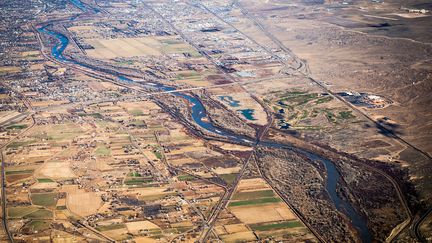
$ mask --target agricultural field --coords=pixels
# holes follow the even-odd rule
[[[30,199],[31,197],[32,204],[41,206],[46,207],[52,207],[56,205],[57,204],[58,194],[56,193],[31,193]]]
[[[10,183],[14,183],[21,180],[26,179],[32,176],[34,172],[34,166],[18,166],[20,167],[16,167],[8,168],[9,169],[5,171],[6,178],[6,181]]]
[[[81,217],[84,217],[90,215],[95,214],[102,205],[103,203],[100,196],[96,193],[92,192],[88,192],[81,190],[76,186],[64,186],[61,191],[67,193],[66,200],[66,205],[69,210],[73,213]]]
[[[211,77],[216,74],[210,70],[204,72],[200,70],[199,72],[198,72],[194,70],[185,70],[187,71],[181,70],[183,71],[177,71],[172,74],[175,76],[172,81],[180,85],[184,85],[200,87],[210,86],[212,84],[211,79]]]
[[[229,203],[226,211],[219,218],[215,231],[224,241],[229,242],[260,240],[266,240],[271,239],[277,241],[299,242],[300,241],[316,241],[315,237],[282,200],[270,186],[261,178],[241,179],[236,191]]]
[[[5,1],[0,50],[0,143],[3,171],[2,201],[5,219],[0,224],[0,242],[233,242],[417,242],[422,238],[408,232],[413,229],[430,238],[430,217],[422,217],[431,204],[431,183],[428,123],[430,116],[430,58],[432,51],[425,26],[430,22],[432,6],[416,0],[399,3],[392,1],[299,1],[263,0],[109,1],[72,0],[68,1]]]
[[[25,202],[28,206],[12,206],[8,209],[11,225],[19,225],[18,218],[23,217],[33,221],[27,223],[24,228],[29,232],[49,228],[59,220],[71,222],[78,220],[90,225],[103,234],[115,240],[138,239],[155,239],[168,240],[188,232],[185,237],[191,239],[198,237],[195,231],[219,201],[224,191],[224,185],[230,185],[236,177],[240,168],[237,161],[229,156],[209,149],[202,141],[195,139],[181,126],[173,122],[170,117],[163,114],[160,108],[151,101],[131,102],[107,103],[91,106],[78,113],[81,121],[79,127],[73,127],[64,122],[57,125],[58,130],[48,132],[47,125],[35,127],[21,143],[27,144],[28,148],[19,145],[21,150],[15,150],[15,146],[10,147],[12,159],[23,165],[10,166],[6,173],[9,184],[16,181],[29,183],[30,192],[16,187],[15,202]],[[22,156],[30,156],[39,153],[39,161],[29,165],[22,164],[26,161]],[[168,181],[169,170],[175,169],[179,175]],[[40,141],[45,141],[42,145],[32,146]],[[95,116],[82,114],[100,114]],[[100,214],[102,218],[94,217]]]
[[[156,56],[187,53],[188,55],[195,56],[200,56],[192,47],[180,40],[177,40],[175,36],[170,37],[151,37],[129,38],[107,39],[88,39],[84,41],[93,48],[86,51],[90,57],[98,59],[106,59],[123,58],[139,56]]]

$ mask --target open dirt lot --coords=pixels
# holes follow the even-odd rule
[[[255,241],[256,239],[256,238],[252,231],[248,231],[246,232],[240,232],[232,234],[222,236],[223,241],[226,242],[242,242]]]
[[[230,211],[238,218],[243,222],[247,224],[263,223],[264,222],[278,221],[294,219],[296,218],[290,210],[286,205],[282,203],[276,204],[263,205],[251,206],[242,206],[230,207]],[[254,212],[253,214],[250,212]]]
[[[68,161],[48,161],[50,162],[45,162],[45,163],[41,169],[36,173],[42,177],[55,178],[62,179],[73,178],[76,176],[75,175],[71,169]]]
[[[180,53],[185,52],[193,52],[193,49],[187,44],[181,41],[176,40],[175,37],[140,37],[138,38],[127,38],[105,39],[89,39],[85,41],[94,48],[87,50],[88,55],[94,58],[101,59],[112,59],[118,57],[154,56],[160,56],[164,54]]]
[[[90,215],[96,213],[98,209],[102,206],[102,201],[100,197],[96,193],[92,192],[87,192],[83,190],[78,189],[77,186],[63,186],[61,190],[67,192],[67,199],[66,203],[69,210],[74,213],[82,217]]]
[[[139,231],[144,230],[160,229],[160,227],[153,223],[149,221],[136,221],[134,222],[130,222],[126,223],[126,226],[129,232],[133,234],[137,234]]]
[[[158,42],[151,38],[125,38],[121,39],[91,39],[86,41],[95,48],[87,51],[88,55],[94,58],[103,59],[110,59],[118,57],[128,57],[149,55],[153,55],[158,56],[162,54],[154,47],[158,45]]]

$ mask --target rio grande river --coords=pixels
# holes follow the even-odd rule
[[[367,221],[359,214],[355,210],[350,203],[341,198],[337,192],[337,186],[340,179],[340,175],[333,162],[316,154],[287,145],[267,142],[262,142],[261,145],[271,147],[290,149],[295,152],[300,153],[308,157],[309,159],[319,161],[324,164],[327,173],[326,189],[336,208],[342,213],[349,217],[353,225],[359,232],[362,242],[371,242],[371,236],[367,226]],[[194,122],[207,131],[224,137],[234,142],[244,144],[253,144],[257,143],[253,139],[240,135],[234,133],[215,126],[207,119],[204,119],[207,115],[204,107],[197,97],[183,93],[177,92],[173,92],[172,94],[183,98],[191,103],[191,114]],[[62,34],[48,29],[49,25],[37,29],[42,33],[55,38],[56,42],[51,49],[51,55],[60,62],[68,62],[83,66],[87,68],[92,68],[90,65],[84,64],[71,59],[66,58],[63,53],[69,43],[68,38]],[[176,90],[174,88],[159,84],[152,84],[145,87],[151,87],[157,90],[168,91]],[[123,82],[130,82],[131,80],[123,76],[118,75],[117,78]]]

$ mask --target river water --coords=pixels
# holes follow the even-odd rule
[[[355,211],[351,204],[340,197],[337,192],[337,185],[341,177],[333,162],[316,154],[312,153],[287,145],[274,143],[262,142],[261,145],[266,146],[280,148],[284,148],[288,147],[296,152],[301,153],[313,160],[321,161],[325,166],[327,174],[326,189],[336,208],[348,217],[349,217],[354,227],[358,230],[362,242],[371,242],[371,236],[367,226],[367,221]],[[172,94],[186,99],[191,105],[191,114],[195,123],[207,131],[224,137],[234,142],[250,144],[254,144],[257,142],[252,139],[215,126],[207,119],[206,109],[196,97],[188,94],[177,92],[173,92]],[[87,64],[80,63],[74,60],[69,59],[64,56],[63,53],[69,43],[68,38],[62,34],[48,29],[49,25],[38,28],[40,32],[51,36],[55,38],[56,42],[51,49],[51,55],[59,61],[73,63],[89,68],[96,69]],[[150,84],[145,87],[157,90],[168,91],[174,91],[175,88],[158,83],[156,84]],[[133,80],[121,75],[117,75],[118,80],[124,82],[133,82]]]
[[[75,6],[82,11],[86,11],[86,6],[79,0],[70,0],[71,3]]]

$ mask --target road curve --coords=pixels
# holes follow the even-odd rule
[[[432,213],[432,208],[430,208],[414,223],[413,228],[414,232],[417,238],[420,242],[427,242],[427,240],[422,234],[420,228],[425,219],[431,215]]]

